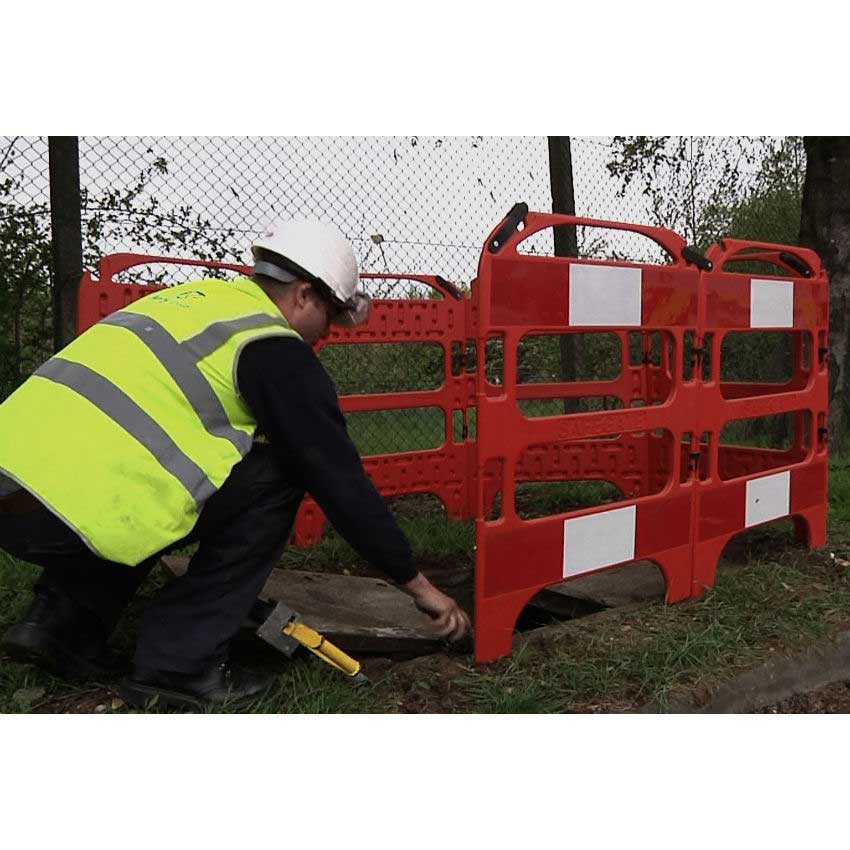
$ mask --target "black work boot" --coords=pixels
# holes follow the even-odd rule
[[[10,628],[3,637],[2,649],[14,660],[35,665],[60,678],[71,680],[107,680],[126,673],[129,668],[128,660],[113,653],[107,646],[105,630],[96,617],[78,606],[65,595],[50,588],[37,586],[32,604],[24,619]]]
[[[132,676],[123,681],[120,690],[121,697],[129,704],[142,708],[156,698],[156,704],[161,707],[202,709],[206,706],[215,706],[246,701],[260,696],[267,690],[273,677],[272,673],[262,673],[232,666],[227,661],[214,664],[200,674],[187,674],[165,671],[152,670],[136,667]]]

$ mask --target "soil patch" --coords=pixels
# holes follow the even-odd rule
[[[761,709],[752,713],[778,714],[783,713],[798,713],[802,714],[825,713],[850,714],[850,680],[845,682],[832,684],[803,694],[797,694],[783,701]]]
[[[54,696],[32,707],[33,713],[58,714],[71,714],[110,713],[123,710],[127,707],[114,688],[98,687],[67,694]]]

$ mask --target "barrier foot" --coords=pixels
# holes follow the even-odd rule
[[[665,600],[667,604],[673,604],[684,600],[693,596],[691,577],[691,554],[689,546],[683,546],[678,549],[669,551],[652,559],[661,571],[664,578],[666,587]]]
[[[475,615],[475,636],[474,659],[476,663],[484,663],[494,661],[511,653],[513,636],[515,623],[527,601],[537,589],[523,589],[523,590],[502,596],[476,600]]]
[[[293,542],[296,547],[307,547],[317,544],[321,539],[325,522],[324,514],[315,503],[309,503],[305,500],[299,508],[294,526]]]
[[[811,549],[818,548],[826,544],[826,531],[827,523],[826,510],[821,507],[796,514],[793,517],[795,540]]]
[[[694,547],[694,558],[692,586],[690,596],[699,597],[708,589],[714,586],[716,579],[717,566],[722,552],[728,541],[735,535],[725,535],[721,537],[699,543]]]

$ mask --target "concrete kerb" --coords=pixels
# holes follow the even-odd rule
[[[814,646],[791,656],[779,657],[720,684],[708,698],[684,697],[672,697],[664,709],[653,703],[640,708],[639,713],[706,713],[710,714],[731,713],[748,713],[784,700],[790,697],[832,684],[850,680],[850,630],[840,634],[837,639],[827,644]]]

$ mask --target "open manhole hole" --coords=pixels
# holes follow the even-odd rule
[[[525,606],[516,622],[515,631],[523,632],[580,618],[605,610],[606,606],[590,600],[571,597],[548,589],[543,589],[534,596]]]

